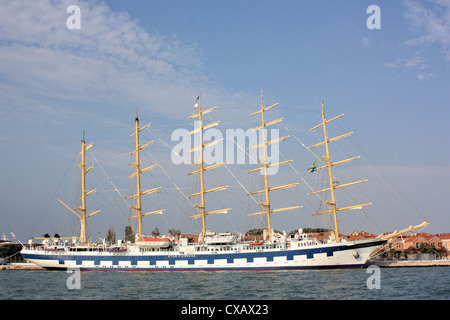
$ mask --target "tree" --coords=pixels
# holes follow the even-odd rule
[[[420,253],[427,254],[432,254],[436,252],[436,247],[435,249],[434,245],[426,243],[421,243],[419,249]]]
[[[169,233],[171,236],[176,238],[180,236],[181,234],[181,230],[178,229],[177,231],[174,227],[174,229],[169,229]]]
[[[387,258],[391,260],[397,260],[399,259],[401,254],[402,254],[402,251],[396,250],[391,250],[387,252],[386,251]]]
[[[253,236],[262,235],[264,234],[264,230],[268,230],[267,229],[255,228],[250,230],[249,230],[244,234],[247,236]],[[278,233],[282,234],[282,232],[278,230],[276,230],[275,228],[274,233]]]
[[[255,228],[254,229],[248,230],[246,233],[247,236],[251,236],[262,235],[264,230],[265,229],[261,229]]]
[[[126,226],[125,229],[125,242],[127,242],[129,241],[133,243],[135,239],[134,234],[134,232],[131,226]]]
[[[151,233],[152,236],[155,237],[159,237],[160,235],[159,229],[156,227],[155,228]]]
[[[107,243],[112,244],[114,244],[116,241],[116,236],[113,226],[111,225],[108,231],[106,239]]]
[[[419,250],[417,248],[413,247],[411,247],[407,248],[405,251],[404,249],[404,253],[409,254],[415,254],[419,253]]]
[[[325,233],[331,231],[331,229],[321,228],[314,228],[306,227],[308,228],[303,228],[303,233]],[[298,230],[295,230],[295,234],[297,231]]]
[[[437,249],[436,252],[440,257],[446,258],[448,256],[448,252],[446,248],[445,247],[441,247]]]

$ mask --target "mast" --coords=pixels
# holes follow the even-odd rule
[[[273,164],[267,164],[267,145],[287,139],[290,136],[287,136],[269,141],[267,141],[266,133],[266,127],[279,122],[283,120],[281,118],[265,123],[264,112],[278,105],[278,103],[267,107],[264,106],[263,101],[263,92],[261,88],[261,109],[250,116],[253,116],[261,112],[261,126],[252,129],[252,131],[261,130],[262,143],[251,147],[248,149],[263,147],[263,152],[262,159],[260,159],[262,166],[252,170],[248,171],[249,173],[262,170],[264,177],[264,189],[247,194],[250,195],[265,193],[265,202],[260,203],[260,206],[266,208],[263,211],[250,214],[249,216],[265,214],[267,218],[268,239],[271,239],[272,233],[271,214],[275,212],[283,211],[292,209],[301,208],[301,206],[297,206],[275,209],[271,210],[269,191],[278,190],[296,186],[299,183],[288,184],[275,187],[269,187],[268,176],[268,168],[292,162],[292,160],[288,160]]]
[[[267,151],[266,138],[265,134],[266,134],[264,118],[264,113],[263,96],[262,87],[261,89],[261,121],[262,125],[261,126],[263,150],[263,160],[264,180],[265,190],[264,190],[266,202],[262,205],[266,207],[266,212],[268,228],[268,232],[269,240],[271,237],[271,232],[272,228],[271,223],[270,200],[269,193],[269,189],[267,171]]]
[[[343,116],[343,114],[326,121],[323,99],[321,105],[322,123],[310,129],[312,131],[322,126],[323,130],[324,140],[321,142],[311,146],[308,149],[322,145],[325,145],[326,156],[321,160],[326,160],[326,165],[317,168],[316,170],[327,168],[329,181],[329,188],[324,189],[310,193],[308,194],[315,194],[326,191],[330,191],[331,195],[331,201],[326,201],[326,205],[331,207],[332,209],[312,214],[312,216],[329,213],[333,214],[335,228],[334,229],[334,233],[336,242],[339,242],[339,232],[337,212],[350,209],[360,209],[364,206],[372,205],[370,203],[360,204],[351,206],[338,208],[336,202],[335,189],[341,188],[368,181],[366,180],[362,180],[339,185],[333,180],[332,167],[336,165],[348,162],[359,158],[359,156],[335,162],[331,162],[329,143],[345,137],[349,136],[354,132],[347,133],[337,137],[329,139],[326,128],[326,124]]]
[[[95,192],[96,192],[96,188],[86,193],[86,174],[93,168],[93,164],[88,168],[86,168],[86,160],[85,153],[93,144],[86,145],[84,134],[83,131],[83,139],[81,142],[81,163],[77,166],[80,166],[81,170],[81,206],[74,209],[80,212],[80,214],[76,212],[59,199],[57,200],[61,203],[73,213],[80,219],[80,242],[84,244],[87,242],[87,218],[92,216],[102,211],[100,210],[87,214],[87,210],[86,201],[87,196]]]
[[[335,228],[335,237],[337,243],[339,240],[339,232],[337,216],[335,196],[333,178],[331,167],[331,163],[329,149],[329,143],[327,135],[325,120],[325,117],[324,104],[322,99],[321,104],[321,111],[323,127],[323,131],[326,151],[326,157],[328,173],[329,177],[329,181],[331,196],[331,203],[328,204],[332,206],[332,211],[334,220]]]
[[[138,236],[142,238],[143,232],[143,228],[142,217],[153,214],[162,214],[166,209],[162,209],[146,213],[142,213],[142,207],[141,196],[143,195],[152,193],[158,191],[162,187],[158,187],[144,191],[141,191],[141,173],[154,168],[158,165],[157,164],[147,167],[141,170],[140,151],[146,147],[154,143],[154,140],[142,146],[140,144],[139,133],[151,125],[150,123],[140,128],[138,115],[136,113],[135,124],[135,132],[129,136],[131,137],[135,136],[135,149],[130,155],[135,154],[135,162],[132,166],[135,168],[135,172],[128,177],[131,178],[136,175],[136,194],[133,195],[127,198],[130,199],[136,198],[136,206],[130,206],[137,214],[129,219],[133,219],[137,218],[138,222]]]
[[[199,93],[196,103],[194,107],[198,112],[188,117],[190,119],[198,117],[198,120],[194,130],[190,131],[189,134],[194,134],[198,133],[199,139],[199,145],[189,150],[189,152],[194,152],[199,151],[199,169],[189,173],[189,175],[200,173],[200,192],[190,194],[188,197],[200,196],[200,205],[196,205],[195,208],[200,209],[200,213],[190,217],[193,218],[202,218],[202,230],[201,234],[203,239],[206,233],[206,216],[210,214],[227,213],[231,208],[222,209],[208,212],[206,211],[205,198],[206,193],[227,189],[229,186],[223,186],[205,190],[204,173],[206,171],[224,165],[224,162],[204,167],[204,149],[220,142],[224,139],[218,139],[204,144],[203,137],[203,131],[214,126],[218,125],[219,121],[214,122],[203,126],[203,120],[202,116],[216,109],[218,107],[214,107],[203,111],[201,105],[201,93]]]

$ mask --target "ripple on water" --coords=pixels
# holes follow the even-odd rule
[[[232,300],[239,299],[264,300],[268,299],[285,300],[314,299],[361,299],[365,300],[374,299],[386,300],[397,299],[450,299],[450,281],[448,275],[450,267],[432,267],[428,268],[380,268],[381,289],[368,289],[367,280],[370,275],[366,270],[304,270],[286,271],[182,272],[81,272],[81,290],[71,290],[67,288],[67,278],[72,275],[62,271],[33,271],[25,270],[0,272],[0,299],[28,299],[35,300],[50,299],[85,300],[102,299],[129,300],[141,299],[162,300]]]

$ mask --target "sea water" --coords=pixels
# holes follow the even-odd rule
[[[110,271],[106,272],[92,271],[69,273],[65,271],[7,270],[0,271],[0,300],[170,300],[316,300],[450,300],[450,267],[410,267],[408,268],[393,268],[334,270],[263,271],[173,272],[130,272]],[[72,281],[77,276],[77,282]]]

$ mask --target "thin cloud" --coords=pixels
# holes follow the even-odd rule
[[[446,61],[450,61],[450,0],[431,0],[424,2],[419,2],[410,0],[406,0],[401,3],[407,8],[403,16],[407,19],[412,30],[419,33],[418,37],[405,41],[405,44],[413,46],[437,44],[441,49],[442,55]]]
[[[426,68],[426,59],[421,56],[417,55],[415,56],[404,60],[404,66],[407,68],[422,69]]]
[[[363,36],[361,40],[362,45],[365,47],[371,46],[370,45],[371,43],[369,38],[365,36]]]
[[[429,80],[433,75],[433,73],[427,73],[425,74],[418,74],[417,77],[419,80]]]
[[[4,2],[0,7],[0,61],[2,67],[0,71],[0,88],[3,99],[2,107],[12,110],[22,105],[23,100],[38,100],[40,105],[68,104],[82,101],[86,104],[105,104],[147,106],[162,112],[169,106],[180,105],[180,98],[197,94],[198,88],[209,86],[209,80],[204,74],[199,51],[195,44],[185,44],[173,36],[169,37],[158,34],[151,34],[143,29],[125,13],[114,12],[105,4],[97,2],[71,1],[34,1],[18,0]],[[67,30],[66,19],[70,16],[66,12],[67,6],[77,4],[81,10],[81,30]],[[35,108],[35,113],[41,109]]]
[[[385,64],[386,67],[391,68],[399,67],[403,67],[406,69],[416,70],[419,69],[419,70],[427,68],[427,59],[416,53],[413,57],[405,58],[398,58],[390,62],[386,63]]]
[[[413,0],[405,0],[401,2],[405,9],[403,14],[411,30],[415,36],[402,42],[401,45],[407,52],[404,57],[399,57],[384,64],[388,68],[401,68],[405,71],[412,72],[416,72],[416,78],[422,81],[428,80],[432,78],[434,74],[429,69],[429,61],[434,61],[443,58],[444,61],[450,61],[450,0],[429,0],[420,2]],[[411,57],[411,48],[414,54]]]

